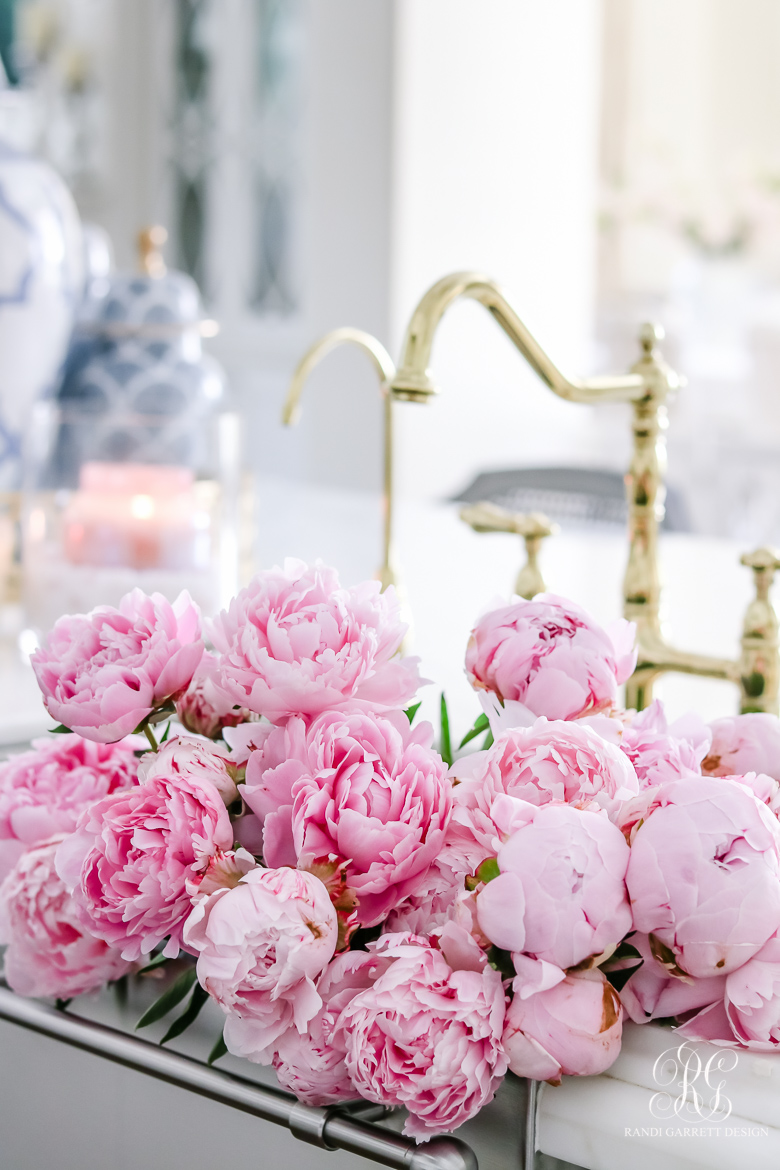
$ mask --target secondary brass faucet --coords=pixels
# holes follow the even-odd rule
[[[626,480],[629,509],[629,556],[623,584],[625,617],[637,623],[638,663],[626,689],[626,706],[642,708],[651,702],[654,679],[665,672],[679,672],[731,680],[740,687],[741,711],[777,712],[780,678],[777,617],[769,599],[769,588],[780,561],[775,551],[763,548],[742,558],[742,563],[753,569],[757,596],[749,607],[744,621],[740,658],[731,660],[684,652],[669,645],[663,637],[660,613],[661,592],[658,559],[658,530],[664,514],[666,453],[667,399],[681,384],[681,379],[662,359],[656,344],[664,334],[657,326],[644,325],[640,333],[641,357],[626,375],[579,380],[567,378],[547,355],[517,315],[496,283],[481,273],[460,272],[442,278],[426,292],[414,311],[406,333],[400,369],[389,380],[390,394],[399,400],[425,402],[438,392],[430,368],[433,339],[442,316],[454,301],[466,296],[485,306],[536,373],[558,396],[575,402],[590,403],[625,401],[633,404],[633,454]]]
[[[304,384],[313,370],[326,355],[343,344],[354,344],[369,356],[377,373],[383,398],[383,472],[382,511],[383,521],[382,562],[376,574],[383,591],[390,585],[400,586],[399,573],[396,565],[393,534],[394,506],[393,399],[387,388],[397,371],[388,351],[372,335],[357,329],[346,327],[330,331],[311,346],[296,367],[283,405],[282,420],[285,425],[295,425],[300,417],[300,399]]]

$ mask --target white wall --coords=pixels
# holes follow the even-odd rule
[[[604,180],[626,183],[647,202],[667,204],[672,216],[685,210],[738,217],[741,203],[755,215],[758,181],[768,174],[780,174],[780,139],[778,132],[780,73],[776,65],[780,46],[780,7],[775,0],[604,0],[607,40],[604,58],[605,93],[613,99],[604,105],[602,136],[607,148],[603,158]],[[640,220],[621,232],[616,255],[610,255],[605,292],[666,294],[675,268],[687,253],[682,239]],[[776,279],[780,244],[775,242],[772,259]],[[765,269],[767,256],[750,258]]]
[[[396,8],[394,225],[392,331],[396,347],[413,305],[428,285],[447,272],[468,267],[483,270],[504,284],[518,310],[556,361],[575,373],[589,361],[594,304],[595,199],[598,84],[598,5],[592,0],[481,0],[478,20],[472,0],[399,0]],[[434,351],[435,373],[445,393],[433,406],[405,408],[402,418],[401,484],[404,488],[427,494],[445,494],[464,484],[478,469],[542,462],[588,462],[589,410],[559,401],[531,373],[485,311],[474,304],[455,305],[442,324]]]

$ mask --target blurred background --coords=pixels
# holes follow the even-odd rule
[[[395,355],[413,305],[429,283],[450,269],[481,268],[505,285],[521,314],[564,368],[582,372],[624,367],[636,358],[636,325],[650,315],[665,323],[667,356],[690,380],[671,418],[671,480],[684,494],[692,527],[745,540],[780,536],[780,497],[775,483],[780,424],[775,373],[780,336],[780,8],[769,0],[483,0],[477,21],[470,0],[78,0],[0,0],[0,50],[10,84],[3,101],[3,135],[50,161],[69,186],[83,220],[108,230],[119,270],[135,268],[137,230],[158,221],[169,229],[168,263],[193,275],[222,331],[207,347],[219,360],[252,436],[251,456],[265,473],[364,490],[377,489],[380,409],[359,354],[339,352],[316,374],[301,427],[285,433],[276,425],[286,381],[303,347],[323,330],[348,322],[375,333]],[[406,491],[446,497],[483,469],[553,463],[624,469],[629,440],[623,412],[571,410],[540,387],[481,309],[459,304],[446,319],[437,342],[435,368],[448,393],[430,410],[405,413],[399,486]]]
[[[358,556],[353,538],[380,487],[382,407],[365,355],[341,349],[317,369],[306,391],[301,425],[285,430],[278,421],[286,387],[300,353],[322,332],[345,323],[370,331],[397,356],[410,312],[427,286],[449,270],[478,268],[499,281],[528,325],[563,369],[578,374],[623,370],[638,357],[638,325],[649,318],[664,323],[664,355],[689,381],[670,410],[670,528],[748,545],[780,539],[780,78],[780,7],[772,0],[437,0],[22,0],[0,0],[0,53],[8,80],[0,96],[0,140],[49,163],[67,184],[86,230],[86,268],[69,355],[44,384],[10,396],[25,416],[6,444],[11,463],[26,442],[28,592],[55,595],[54,609],[75,605],[98,566],[89,550],[101,495],[130,500],[120,539],[133,544],[134,523],[174,489],[147,470],[159,462],[178,466],[179,513],[162,523],[167,548],[182,514],[212,536],[220,526],[217,488],[244,516],[210,595],[218,600],[232,584],[224,565],[240,551],[243,575],[296,546],[268,517],[328,508],[342,517],[345,577],[371,571],[378,558],[379,532]],[[434,348],[435,374],[445,391],[433,406],[398,408],[397,491],[409,500],[450,500],[486,471],[525,471],[512,497],[565,521],[622,530],[621,478],[631,453],[628,410],[565,404],[543,388],[481,306],[459,302],[445,317]],[[165,565],[136,543],[124,559],[134,573],[195,571],[197,541]],[[175,337],[188,386],[159,376]],[[46,561],[40,539],[55,526],[65,559]],[[138,230],[164,224],[169,236],[147,236],[138,256]],[[40,418],[39,400],[55,401],[59,416]],[[112,466],[129,460],[134,470],[118,480]],[[39,598],[35,629],[52,616]],[[576,503],[589,492],[603,497],[596,507]]]

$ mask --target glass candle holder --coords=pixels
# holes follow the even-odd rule
[[[83,429],[86,424],[57,403],[42,403],[35,409],[26,447],[26,470],[22,512],[22,594],[25,616],[24,648],[30,649],[63,613],[85,612],[100,604],[116,605],[124,594],[138,586],[147,593],[160,592],[171,600],[186,588],[206,615],[214,614],[237,589],[237,541],[236,530],[239,454],[239,428],[237,415],[223,410],[202,421],[198,459],[194,464],[88,459],[74,467],[70,456],[63,467],[62,444],[74,426]],[[153,423],[140,417],[135,425],[145,435]]]

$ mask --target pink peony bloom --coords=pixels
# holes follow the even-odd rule
[[[278,1040],[272,1062],[281,1086],[291,1091],[307,1105],[322,1106],[356,1098],[358,1094],[349,1076],[346,1066],[346,1035],[336,1030],[340,1014],[358,993],[368,989],[391,962],[389,958],[363,951],[349,951],[335,956],[318,982],[317,990],[322,1000],[322,1007],[309,1023],[305,1032],[301,1033],[294,1027],[289,1028]]]
[[[237,829],[239,839],[248,847],[261,854],[267,866],[274,868],[285,865],[297,866],[298,855],[293,838],[293,785],[309,771],[306,741],[306,721],[293,716],[284,726],[258,725],[252,736],[254,747],[247,759],[245,783],[241,790],[245,803],[254,815],[241,821]]]
[[[187,881],[187,890],[194,902],[221,889],[233,889],[246,873],[258,867],[254,856],[243,848],[224,852],[219,851],[211,857],[205,870]]]
[[[239,839],[249,847],[259,839],[265,863],[271,866],[291,865],[333,855],[346,862],[347,883],[359,898],[358,918],[362,925],[373,925],[419,886],[442,846],[451,803],[451,788],[441,758],[430,747],[432,731],[427,722],[412,729],[404,713],[392,712],[379,715],[353,708],[349,711],[323,714],[308,727],[303,719],[293,717],[285,725],[255,736],[256,749],[249,755],[242,795],[256,818],[257,830],[249,819],[239,823]]]
[[[631,928],[631,914],[624,880],[630,852],[621,831],[601,812],[582,811],[564,804],[550,804],[539,807],[517,801],[516,829],[498,852],[499,875],[487,883],[477,894],[477,917],[482,931],[498,948],[526,954],[564,969],[616,947]],[[512,798],[502,797],[504,804]]]
[[[224,1035],[228,1050],[257,1063],[270,1063],[277,1042],[291,1027],[303,1034],[323,1004],[315,983],[334,955],[338,932],[337,915],[324,884],[312,874],[288,868],[268,869],[258,867],[247,872],[232,889],[221,889],[196,904],[184,929],[184,944],[199,954],[197,969],[199,983],[218,1002],[227,1016]]]
[[[774,934],[759,952],[741,967],[727,976],[725,999],[726,1012],[735,1038],[746,1047],[762,1051],[776,1051],[780,1045],[780,938]]]
[[[703,1041],[719,1046],[737,1047],[738,1043],[734,1035],[722,996],[716,1002],[700,1011],[675,1029],[677,1034],[688,1040]]]
[[[182,929],[192,905],[187,883],[206,870],[214,855],[232,849],[233,830],[221,792],[210,776],[220,777],[219,767],[179,771],[184,741],[176,739],[143,765],[145,772],[140,786],[105,797],[84,811],[75,833],[60,846],[57,869],[72,892],[82,922],[93,934],[121,950],[124,958],[133,960],[148,953],[167,936],[166,955],[178,955]],[[216,754],[209,745],[197,744],[204,752]]]
[[[407,935],[386,935],[370,946],[377,954],[394,960],[369,989],[356,995],[341,1013],[339,1024],[345,1038],[347,1071],[360,1096],[382,1104],[405,1106],[410,1114],[403,1131],[422,1141],[463,1124],[492,1099],[505,1072],[506,1060],[501,1044],[505,1013],[505,997],[500,975],[487,964],[483,954],[464,969],[454,969],[440,950],[418,937]]]
[[[174,737],[162,746],[158,752],[149,752],[142,758],[138,770],[138,779],[141,784],[159,778],[163,780],[177,776],[190,780],[201,780],[217,789],[226,807],[230,806],[239,796],[236,782],[238,771],[226,749],[188,737]]]
[[[776,1052],[780,1046],[780,937],[775,933],[759,952],[722,980],[725,986],[717,1000],[683,1025],[679,1031],[689,1039],[706,1041],[720,1045],[742,1046],[756,1051]]]
[[[473,687],[494,692],[503,700],[520,701],[535,714],[554,719],[570,719],[611,710],[617,704],[618,688],[632,673],[636,660],[633,624],[620,620],[608,632],[598,626],[587,613],[571,602],[551,594],[540,594],[531,601],[520,601],[489,613],[480,619],[472,633],[466,653],[466,669]]]
[[[576,723],[539,718],[529,727],[513,729],[504,733],[489,750],[465,756],[454,764],[450,773],[456,780],[453,811],[444,857],[453,867],[465,866],[472,874],[483,859],[497,852],[496,829],[491,810],[497,796],[506,794],[539,806],[553,801],[570,803],[579,807],[601,807],[614,816],[623,802],[637,793],[638,783],[632,765],[620,749],[604,740],[588,727]]]
[[[379,582],[370,581],[350,589],[341,588],[336,572],[319,562],[312,567],[288,558],[283,569],[276,568],[258,574],[213,622],[212,638],[219,656],[222,686],[235,703],[280,724],[295,713],[309,717],[356,702],[375,709],[404,707],[413,697],[420,683],[416,659],[396,658],[407,628],[399,619],[399,604],[391,587],[381,594]]]
[[[735,775],[729,778],[747,788],[777,816],[780,815],[780,782],[765,774],[759,774],[750,772],[743,776]]]
[[[719,719],[710,724],[712,742],[701,769],[705,774],[717,776],[742,775],[750,772],[763,773],[780,782],[780,720],[775,715],[763,713],[750,713],[732,717]]]
[[[32,750],[13,756],[0,764],[0,882],[8,874],[24,851],[58,833],[69,833],[75,828],[79,815],[89,804],[119,789],[128,788],[136,782],[137,762],[132,746],[127,742],[111,745],[95,744],[78,736],[63,734],[33,741]]]
[[[727,778],[692,777],[670,782],[656,790],[642,821],[634,832],[627,877],[635,926],[641,933],[652,934],[668,951],[668,961],[698,979],[727,973],[741,966],[759,950],[780,925],[780,824],[747,788]]]
[[[261,749],[274,726],[265,721],[258,720],[223,729],[223,737],[229,748],[231,761],[238,766],[246,765],[252,752]]]
[[[442,759],[431,747],[432,727],[424,722],[412,728],[402,711],[379,715],[355,710],[343,713],[326,713],[317,719],[306,734],[306,769],[293,786],[293,834],[297,856],[315,859],[331,855],[346,861],[347,884],[358,897],[357,920],[361,926],[373,926],[420,885],[442,848],[452,800],[451,788]]]
[[[679,1016],[712,1004],[723,998],[726,982],[726,975],[695,979],[671,973],[668,965],[664,966],[653,954],[653,941],[646,935],[636,932],[627,940],[640,952],[643,962],[622,988],[620,996],[626,1015],[634,1022],[640,1024],[656,1019],[664,1019]],[[637,960],[633,959],[627,965],[632,966]]]
[[[4,973],[12,989],[23,996],[67,998],[95,990],[105,983],[120,978],[133,968],[119,953],[85,931],[72,900],[55,869],[55,855],[64,835],[60,834],[26,851],[0,886],[0,944],[7,944]]]
[[[221,688],[218,681],[218,661],[215,655],[206,650],[187,689],[176,702],[176,712],[183,726],[191,733],[213,739],[220,738],[225,727],[235,727],[249,718],[251,714],[246,708],[236,707],[233,701]]]
[[[86,615],[65,616],[58,620],[44,645],[30,659],[49,714],[60,723],[88,739],[104,744],[124,738],[145,720],[153,710],[178,697],[189,685],[203,652],[199,611],[186,592],[182,592],[172,606],[160,593],[147,596],[137,588],[121,599],[118,609],[101,605]]]
[[[662,703],[656,699],[647,709],[636,715],[625,726],[620,746],[634,766],[641,788],[652,787],[684,776],[700,774],[702,761],[710,747],[710,735],[705,725],[693,717],[688,717],[669,726]]]
[[[423,882],[414,893],[408,896],[389,913],[383,927],[383,933],[408,933],[426,936],[451,920],[462,921],[461,901],[471,901],[474,896],[466,892],[463,876],[458,874],[439,859],[432,865]]]
[[[622,1011],[620,999],[601,971],[597,969],[569,974],[554,985],[525,998],[517,994],[519,979],[515,980],[515,996],[508,1007],[503,1042],[511,1071],[522,1077],[559,1083],[562,1075],[596,1075],[607,1070],[619,1055],[622,1035]]]

